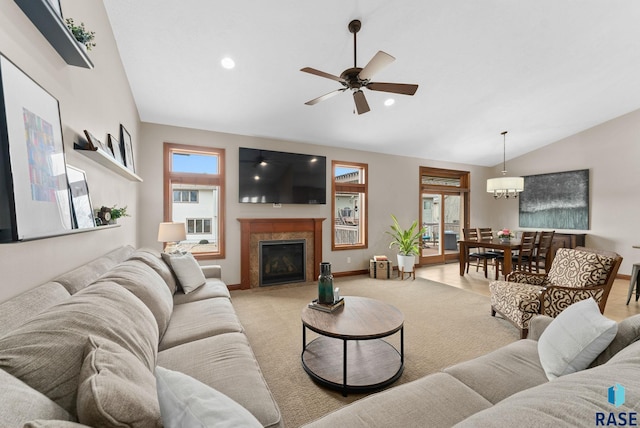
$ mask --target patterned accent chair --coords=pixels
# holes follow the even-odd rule
[[[617,253],[581,247],[573,249],[559,248],[548,272],[543,274],[515,271],[506,276],[506,281],[494,281],[489,284],[491,299],[491,315],[499,314],[521,330],[521,338],[526,338],[530,319],[537,314],[542,314],[555,317],[573,303],[593,297],[603,314],[610,290],[622,260]]]

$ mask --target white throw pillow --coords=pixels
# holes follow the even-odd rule
[[[544,331],[538,341],[538,351],[541,363],[549,380],[587,368],[591,363],[611,342],[615,338],[618,327],[616,322],[605,317],[601,314],[596,301],[591,298],[572,304],[557,316]]]
[[[247,410],[239,404],[224,394],[183,373],[163,368],[158,366],[155,370],[158,397],[163,424],[165,428],[182,427],[209,427],[222,428],[251,427],[262,428],[262,424]]]
[[[191,253],[171,253],[162,253],[162,258],[171,268],[175,274],[185,294],[188,294],[206,283],[206,279],[200,266]]]

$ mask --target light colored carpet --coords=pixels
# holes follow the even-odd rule
[[[476,357],[519,339],[519,331],[503,319],[490,317],[489,297],[484,296],[421,278],[413,280],[376,280],[363,276],[334,279],[334,286],[340,287],[341,295],[364,296],[386,301],[403,312],[405,319],[405,368],[401,378],[390,387],[414,380],[456,363]],[[340,393],[319,386],[310,379],[301,365],[302,338],[301,311],[307,303],[317,296],[317,284],[304,284],[275,286],[249,290],[238,290],[231,293],[234,306],[245,329],[265,378],[281,410],[287,428],[298,427],[366,395],[358,394],[342,397]],[[389,341],[399,340],[398,334]],[[308,331],[308,341],[314,334]]]

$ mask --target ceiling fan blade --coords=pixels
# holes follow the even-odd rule
[[[310,67],[305,67],[300,70],[300,71],[316,75],[322,77],[323,77],[343,83],[344,81],[345,80],[339,77]]]
[[[357,112],[359,115],[367,112],[371,110],[370,109],[365,97],[364,93],[360,90],[358,90],[353,93],[353,95]]]
[[[370,80],[373,76],[375,74],[387,66],[395,60],[394,57],[382,51],[378,51],[365,67],[361,70],[358,77],[362,80]]]
[[[335,90],[326,94],[311,100],[305,103],[305,105],[314,105],[322,101],[332,97],[336,95],[341,92],[343,92],[348,88],[340,88],[342,89]]]
[[[386,83],[376,82],[372,82],[366,85],[366,87],[372,90],[376,91],[380,91],[401,94],[410,95],[414,95],[418,88],[418,85],[412,84]]]

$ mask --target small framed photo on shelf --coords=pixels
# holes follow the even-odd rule
[[[94,136],[88,130],[84,130],[85,136],[86,136],[90,146],[92,150],[101,150],[106,153],[112,156],[113,156],[113,154],[109,148],[109,147],[99,140]]]
[[[121,146],[120,142],[111,134],[108,134],[108,144],[111,151],[116,161],[123,165],[124,165],[124,163]]]
[[[131,135],[129,133],[121,123],[120,128],[120,139],[124,161],[124,165],[130,170],[135,173],[135,169],[133,152]]]
[[[70,192],[75,223],[76,228],[81,229],[95,227],[95,222],[85,173],[84,171],[69,165],[66,165]]]

